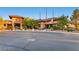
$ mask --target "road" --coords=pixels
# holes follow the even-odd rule
[[[79,51],[79,35],[78,34],[64,33],[50,32],[38,32],[24,31],[8,31],[4,32],[0,32],[0,51]]]

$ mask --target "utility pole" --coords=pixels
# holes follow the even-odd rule
[[[47,18],[47,6],[46,8],[46,20]]]
[[[52,20],[54,17],[54,7],[52,7]]]
[[[39,18],[41,21],[41,10],[39,13]]]

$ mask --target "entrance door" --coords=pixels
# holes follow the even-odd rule
[[[15,29],[18,29],[19,31],[20,27],[20,24],[16,23],[15,25]]]

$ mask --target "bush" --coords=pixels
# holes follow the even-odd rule
[[[8,26],[7,28],[8,30],[12,30],[12,26]]]
[[[49,29],[54,30],[60,30],[60,27],[56,25],[52,25]]]
[[[68,32],[72,32],[76,30],[72,28],[68,28],[67,30]]]

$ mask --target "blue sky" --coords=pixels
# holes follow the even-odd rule
[[[47,16],[48,18],[52,17],[52,14],[55,18],[56,17],[63,15],[63,14],[67,16],[71,16],[74,9],[79,9],[78,7],[52,7],[54,8],[50,7],[45,8],[47,7],[0,7],[0,16],[7,20],[9,20],[8,14],[9,15],[17,15],[27,17],[31,17],[35,19],[39,19],[40,18],[39,14],[41,11],[41,18],[45,18],[46,14],[46,8],[47,10]],[[52,10],[54,10],[54,14],[51,13],[53,13]]]

